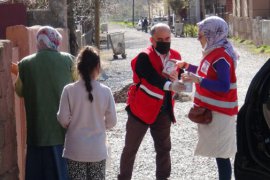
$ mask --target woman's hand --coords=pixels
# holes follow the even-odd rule
[[[176,61],[176,67],[182,69],[187,69],[189,65],[187,62],[183,61]]]
[[[18,64],[14,63],[12,63],[11,66],[11,72],[15,75],[17,76],[18,72]]]
[[[181,74],[181,75],[183,82],[192,82],[200,84],[202,78],[199,76],[193,73],[189,72],[187,73],[185,73]]]

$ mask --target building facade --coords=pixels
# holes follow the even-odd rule
[[[255,18],[259,17],[263,19],[270,19],[270,0],[233,0],[233,15],[239,17],[246,17]]]
[[[242,39],[249,40],[253,41],[257,46],[264,45],[270,45],[270,0],[233,0],[233,12],[230,16],[229,18],[230,34],[234,36],[238,37]]]
[[[232,0],[204,0],[205,6],[205,13],[206,17],[213,15],[216,15],[223,18],[227,21],[228,21],[229,15],[230,14],[233,12],[233,4]]]

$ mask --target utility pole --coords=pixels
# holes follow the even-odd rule
[[[132,2],[132,22],[134,28],[134,0]]]
[[[151,11],[150,6],[150,2],[149,1],[151,0],[147,0],[148,6],[148,20],[150,24],[151,18],[151,14],[150,9]]]
[[[100,46],[100,0],[95,0],[95,44],[96,48],[98,48],[99,50]]]

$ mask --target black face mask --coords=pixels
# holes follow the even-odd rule
[[[172,43],[168,42],[163,42],[157,41],[156,44],[156,48],[155,49],[161,54],[167,54],[168,53],[170,49],[170,44]]]

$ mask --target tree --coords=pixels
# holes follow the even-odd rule
[[[28,9],[47,9],[49,5],[49,4],[48,0],[38,0],[34,1],[28,0],[14,0],[14,3],[23,3],[27,8]]]
[[[95,35],[95,41],[99,41],[99,37],[96,36],[99,35],[99,22],[102,15],[106,14],[110,15],[120,10],[115,7],[120,3],[118,2],[122,0],[67,0],[67,26],[69,30],[69,38],[70,50],[71,54],[76,55],[78,50],[78,44],[76,38],[76,25],[81,23],[83,27],[82,29],[82,33],[92,33],[92,37],[94,36],[94,32],[96,31]],[[14,0],[22,2],[26,5],[28,9],[39,9],[43,8],[47,9],[49,6],[49,0],[37,0],[33,1],[29,0]],[[96,45],[99,46],[99,42],[95,42]],[[98,3],[98,8],[96,8],[96,3]],[[104,14],[100,14],[101,11]]]
[[[100,0],[95,0],[95,22],[94,20],[95,24],[95,44],[98,49],[100,48],[100,37],[99,33],[100,27],[99,29],[100,23]]]
[[[97,47],[99,47],[99,26],[101,17],[105,18],[111,14],[113,14],[115,10],[116,10],[115,5],[118,0],[77,0],[75,4],[74,8],[76,23],[82,25],[82,33],[91,33],[92,37],[95,37],[92,39]]]
[[[69,31],[69,40],[70,48],[70,52],[72,55],[76,55],[79,47],[78,48],[78,44],[76,38],[76,27],[75,23],[74,8],[74,1],[72,0],[67,0],[67,23]]]
[[[200,0],[200,18],[203,19],[205,18],[205,13],[206,15],[205,8],[205,0]]]
[[[180,20],[183,19],[187,18],[187,9],[189,5],[189,1],[191,0],[167,0],[169,5],[170,5],[171,9],[173,10],[175,14],[177,19],[180,17],[182,18],[178,20],[182,21]]]

